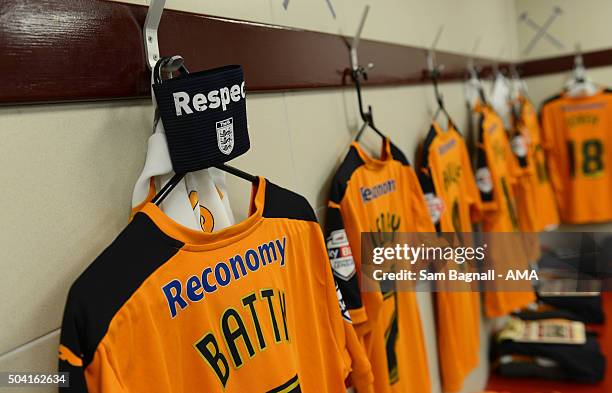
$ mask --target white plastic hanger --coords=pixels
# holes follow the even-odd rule
[[[583,57],[581,51],[580,44],[576,44],[576,54],[574,60],[574,66],[570,78],[565,85],[565,91],[568,96],[573,97],[578,97],[591,96],[597,93],[600,89],[586,74],[586,69],[584,65]]]
[[[511,125],[511,106],[510,108],[511,99],[510,95],[511,91],[510,82],[496,65],[494,73],[494,78],[490,96],[490,102],[492,107],[502,120],[507,130]]]

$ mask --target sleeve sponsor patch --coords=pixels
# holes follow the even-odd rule
[[[527,149],[528,147],[526,138],[521,135],[516,135],[511,141],[511,147],[515,155],[522,158],[526,156],[527,154]]]
[[[486,167],[482,167],[477,170],[475,174],[477,185],[480,191],[484,193],[490,193],[493,189],[493,184],[490,170]]]
[[[424,196],[426,201],[429,213],[433,223],[436,224],[438,223],[444,210],[444,203],[442,199],[438,197],[433,193],[426,193]]]
[[[326,240],[329,259],[335,276],[345,281],[347,281],[353,277],[356,272],[355,265],[351,250],[346,233],[347,232],[343,229],[332,231]]]

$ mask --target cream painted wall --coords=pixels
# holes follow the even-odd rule
[[[330,0],[337,16],[334,19],[325,0],[290,0],[286,11],[283,6],[283,0],[167,0],[166,8],[238,19],[268,23],[311,30],[348,35],[354,34],[366,3],[372,6],[363,33],[364,38],[415,46],[430,47],[441,25],[445,26],[437,47],[441,50],[463,53],[471,53],[478,38],[480,42],[475,53],[481,56],[504,59],[515,59],[518,55],[515,2],[510,0]],[[148,5],[151,0],[110,0],[143,5]]]
[[[0,290],[0,371],[54,371],[59,327],[67,290],[75,278],[113,239],[126,224],[133,185],[143,164],[146,142],[151,130],[152,116],[150,103],[146,100],[9,107],[0,108],[0,125],[3,141],[0,145],[0,178],[5,187],[0,195],[1,248],[5,250],[0,261],[2,280]],[[233,162],[237,167],[262,174],[279,184],[305,195],[322,219],[331,176],[345,153],[359,120],[353,90],[345,89],[249,95],[248,105],[252,150]],[[515,58],[517,50],[514,1],[508,0],[466,0],[460,1],[374,0],[364,37],[427,47],[441,24],[446,26],[437,48],[469,54],[477,37],[482,37],[477,54],[494,57]],[[365,0],[332,0],[337,13],[336,21],[329,14],[325,0],[291,1],[288,12],[282,8],[282,0],[168,0],[170,8],[337,33],[353,34]],[[366,88],[365,100],[373,106],[376,122],[410,158],[428,128],[434,103],[431,86]],[[440,390],[432,297],[420,292],[419,298],[435,393]],[[460,126],[467,123],[461,83],[441,85],[450,112]],[[249,184],[230,178],[229,184],[233,207],[239,218],[245,215]],[[467,381],[465,392],[478,392],[485,386],[487,353],[485,344],[482,349],[481,365]],[[366,134],[364,144],[378,150],[376,137]]]
[[[612,47],[612,25],[609,17],[612,13],[612,2],[604,0],[516,0],[516,7],[517,15],[526,12],[538,24],[543,24],[549,16],[554,6],[562,7],[563,12],[551,25],[549,32],[561,42],[566,48],[558,49],[544,39],[540,40],[532,52],[524,57],[522,52],[536,32],[523,23],[518,23],[519,48],[521,52],[521,56],[529,59],[561,55],[574,52],[576,43],[580,43],[583,51],[588,51]]]

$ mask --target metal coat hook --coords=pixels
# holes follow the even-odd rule
[[[480,69],[476,66],[475,61],[475,57],[476,53],[481,41],[481,37],[479,35],[475,41],[467,66],[469,77],[476,81],[477,85],[476,86],[480,100],[484,104],[488,103],[487,102],[482,84],[480,77]]]
[[[148,67],[152,70],[157,62],[160,58],[160,54],[158,40],[158,29],[166,0],[151,0],[145,21],[143,35],[146,58]]]
[[[435,50],[444,28],[444,25],[441,25],[438,30],[433,42],[427,54],[427,61],[428,73],[434,88],[435,98],[438,104],[438,108],[434,115],[434,121],[436,120],[440,112],[443,112],[447,118],[449,122],[452,122],[451,118],[445,108],[444,101],[438,85],[440,75],[445,65],[437,64]]]
[[[555,37],[551,35],[548,31],[555,19],[564,12],[560,6],[554,6],[547,20],[541,25],[534,22],[528,17],[526,11],[519,16],[519,21],[522,21],[535,30],[537,31],[531,40],[524,49],[523,54],[528,55],[534,48],[537,43],[544,37],[559,49],[563,49],[563,44],[558,41]]]
[[[479,35],[475,40],[474,45],[471,52],[471,55],[468,60],[467,66],[470,77],[478,79],[478,73],[476,69],[475,61],[475,57],[476,53],[481,41],[481,37]]]
[[[576,43],[575,48],[574,67],[573,73],[574,75],[574,79],[579,82],[583,82],[586,78],[586,72],[580,43]]]
[[[441,25],[438,30],[430,48],[427,55],[427,62],[428,70],[430,74],[439,74],[443,70],[444,66],[442,65],[437,65],[437,62],[435,53],[435,49],[437,45],[442,33],[444,29],[444,25]]]
[[[350,48],[350,57],[352,70],[355,71],[359,69],[358,55],[357,54],[359,44],[364,26],[369,12],[370,6],[366,5],[363,12],[357,31],[352,41]]]
[[[370,127],[374,131],[383,138],[386,138],[382,132],[381,132],[375,127],[372,112],[371,106],[368,106],[368,112],[364,111],[364,106],[362,101],[361,84],[361,79],[367,80],[368,78],[366,69],[359,65],[358,56],[358,48],[364,26],[369,12],[370,6],[366,5],[363,12],[357,31],[351,43],[350,48],[351,75],[356,89],[360,114],[360,115],[364,123],[354,139],[358,141],[366,127]],[[369,69],[373,68],[373,64],[369,63],[367,67]]]

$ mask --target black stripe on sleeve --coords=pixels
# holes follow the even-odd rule
[[[332,181],[330,196],[330,200],[335,203],[340,203],[344,196],[346,191],[348,182],[354,172],[364,164],[364,163],[356,149],[352,145],[345,158],[336,173]]]
[[[402,163],[403,164],[401,165],[410,166],[410,163],[402,151],[395,145],[391,142],[390,141],[390,146],[391,154],[393,159]]]
[[[138,213],[131,222],[119,235],[108,248],[104,250],[73,284],[69,292],[62,323],[60,343],[83,361],[83,370],[91,362],[98,345],[106,333],[111,320],[118,311],[147,278],[158,268],[175,255],[184,244],[165,235],[145,213]],[[68,362],[60,360],[60,369],[68,367]]]

